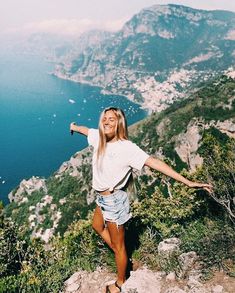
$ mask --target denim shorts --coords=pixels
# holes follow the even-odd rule
[[[126,192],[122,190],[118,190],[113,193],[109,195],[101,195],[101,194],[97,192],[96,204],[101,208],[102,213],[104,220],[105,221],[114,222],[118,225],[121,225],[127,222],[131,217],[129,200],[128,196]]]

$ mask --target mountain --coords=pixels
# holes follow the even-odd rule
[[[126,247],[136,269],[122,288],[127,292],[136,292],[136,288],[141,292],[155,292],[157,288],[166,293],[176,290],[184,292],[222,292],[223,288],[228,292],[234,292],[234,258],[235,184],[234,180],[235,162],[235,72],[233,71],[204,84],[185,100],[176,102],[160,113],[153,113],[147,118],[129,128],[131,139],[149,153],[163,159],[189,179],[204,182],[211,182],[214,191],[210,194],[202,190],[192,189],[145,167],[135,179],[139,200],[132,201],[131,208],[133,217],[126,225]],[[52,292],[93,292],[104,288],[106,283],[115,276],[109,272],[116,270],[114,256],[93,230],[91,225],[94,206],[94,194],[91,189],[91,150],[87,148],[75,154],[68,162],[64,162],[59,169],[47,179],[35,177],[22,181],[10,195],[11,203],[4,208],[0,202],[0,292]],[[200,282],[203,277],[208,277],[208,273],[216,272],[214,278],[205,283]],[[145,274],[140,268],[144,265],[154,271],[147,270]],[[144,282],[138,283],[140,276],[144,276]],[[221,276],[220,267],[226,268]]]
[[[199,90],[183,101],[179,101],[160,113],[153,113],[147,118],[130,127],[130,138],[147,152],[160,158],[169,160],[176,170],[180,171],[185,168],[192,172],[202,165],[204,158],[200,150],[204,134],[210,129],[216,129],[218,140],[220,135],[235,139],[235,75],[233,71],[220,77],[209,83],[205,83]],[[47,243],[54,234],[63,234],[72,222],[85,218],[90,210],[94,207],[94,193],[91,188],[91,150],[88,148],[75,154],[68,162],[64,162],[59,169],[48,179],[35,177],[22,181],[18,187],[10,193],[9,198],[11,202],[6,208],[6,214],[25,228],[28,233],[34,237],[40,237]],[[139,183],[144,185],[159,186],[159,178],[146,169],[139,178]]]
[[[1,48],[1,52],[5,52],[15,54],[27,54],[38,55],[43,57],[47,59],[52,62],[56,60],[58,63],[59,57],[63,56],[69,52],[74,46],[74,42],[77,40],[73,37],[48,33],[34,33],[29,35],[27,34],[23,35],[19,35],[15,34],[11,34],[7,36],[0,36],[0,40],[2,45]]]
[[[129,256],[139,265],[146,264],[158,274],[157,280],[163,284],[165,292],[172,290],[189,292],[224,291],[233,292],[235,271],[234,230],[235,212],[235,184],[234,180],[235,160],[235,70],[224,70],[234,65],[234,13],[223,11],[203,11],[175,5],[149,7],[134,16],[119,33],[109,34],[94,31],[75,40],[77,49],[72,48],[52,56],[59,62],[56,72],[59,77],[100,85],[107,91],[123,93],[154,112],[129,128],[130,138],[148,153],[164,160],[189,179],[203,182],[210,181],[213,186],[212,194],[186,187],[148,168],[143,169],[135,180],[138,191],[138,199],[131,204],[133,218],[127,224],[126,242]],[[77,290],[84,292],[102,287],[111,276],[102,268],[115,268],[113,255],[92,229],[91,225],[95,194],[91,188],[91,149],[87,148],[75,154],[48,178],[33,177],[22,181],[9,195],[10,203],[5,208],[0,204],[0,292],[7,292],[60,292],[68,285],[68,291]],[[172,239],[180,244],[181,255],[173,254],[171,259],[160,259],[157,249],[163,239],[168,246]],[[210,286],[203,286],[199,281],[201,277],[208,277],[212,270],[224,268],[223,275],[217,275],[216,282],[209,280]],[[174,283],[183,267],[190,275],[183,275],[184,280]],[[149,289],[152,282],[152,272],[148,271],[145,284]],[[131,292],[139,288],[135,279],[129,288]],[[215,285],[219,279],[223,281],[224,289]],[[187,259],[192,266],[192,271],[183,263]],[[144,274],[142,270],[138,271],[137,280]],[[36,35],[31,41],[36,44],[38,40]],[[195,264],[192,256],[199,257]],[[130,282],[136,272],[131,272]]]
[[[74,49],[60,58],[54,73],[59,77],[79,82],[84,82],[100,86],[107,92],[122,94],[139,103],[151,111],[161,111],[174,101],[185,97],[185,92],[193,89],[201,82],[220,74],[226,69],[235,65],[235,13],[227,11],[207,11],[194,9],[183,6],[169,4],[171,5],[157,5],[144,9],[130,19],[119,32],[111,34],[97,33],[96,42],[85,46],[83,41],[77,43],[75,55]]]
[[[92,30],[77,36],[63,35],[52,33],[41,33],[37,32],[32,34],[23,36],[16,38],[15,35],[11,36],[8,40],[4,39],[1,39],[4,45],[5,50],[14,52],[14,53],[39,55],[42,56],[51,62],[60,62],[60,58],[65,62],[69,62],[66,56],[69,56],[69,59],[75,59],[88,47],[94,46],[112,36],[112,33],[103,31],[96,30]]]

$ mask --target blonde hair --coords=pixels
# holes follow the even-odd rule
[[[128,139],[128,135],[126,119],[124,112],[121,109],[113,107],[109,107],[109,108],[104,109],[100,116],[99,125],[99,144],[97,154],[97,159],[99,159],[104,153],[106,148],[107,140],[104,131],[103,121],[105,113],[109,111],[113,111],[113,112],[117,118],[117,125],[115,131],[115,135],[118,141],[119,140],[126,140]]]

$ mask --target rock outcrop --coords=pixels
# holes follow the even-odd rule
[[[132,271],[130,276],[122,287],[122,292],[125,293],[234,293],[235,284],[235,280],[221,272],[217,272],[211,280],[206,282],[192,278],[183,279],[179,280],[173,279],[170,280],[165,272],[154,272],[143,266],[135,271]],[[115,275],[105,270],[97,269],[95,272],[89,273],[85,271],[79,271],[72,275],[64,284],[64,289],[59,293],[93,293],[95,292],[100,293],[104,292],[105,286],[114,282],[115,280]]]
[[[122,286],[122,292],[127,293],[209,293],[232,293],[231,288],[235,289],[235,279],[228,277],[222,273],[217,272],[210,282],[203,282],[201,279],[200,263],[196,253],[193,251],[180,254],[180,240],[177,238],[168,238],[159,243],[158,248],[158,257],[169,259],[178,253],[179,270],[177,272],[153,271],[144,266],[134,271],[130,271],[130,276]],[[64,284],[64,289],[59,293],[83,293],[104,292],[105,286],[115,282],[115,274],[109,272],[107,269],[97,268],[96,271],[89,273],[86,271],[79,271],[73,274]]]
[[[158,246],[158,252],[159,256],[163,257],[172,257],[170,256],[174,253],[179,253],[180,249],[180,243],[181,243],[180,239],[176,238],[168,238],[170,239],[166,239],[160,242]]]
[[[47,190],[47,188],[45,183],[45,179],[34,176],[33,177],[27,180],[22,180],[19,186],[16,191],[12,191],[8,196],[10,202],[14,202],[13,201],[18,203],[27,201],[27,196],[29,196],[35,191],[43,190],[46,194]]]
[[[200,123],[200,124],[197,122],[192,121],[192,122],[188,124],[186,132],[179,134],[175,140],[175,150],[183,162],[187,163],[191,170],[195,171],[196,167],[202,165],[203,161],[202,156],[201,158],[199,154],[197,154],[198,147],[199,148],[201,138],[200,131],[200,127],[204,124]]]
[[[200,142],[202,137],[201,133],[206,129],[213,127],[217,128],[220,132],[224,133],[230,137],[235,138],[235,119],[228,119],[223,121],[219,121],[211,120],[208,124],[202,119],[193,119],[188,125],[186,131],[171,139],[175,142],[175,150],[179,156],[181,160],[187,164],[192,172],[196,170],[197,167],[202,165],[203,159],[197,152],[200,146]]]

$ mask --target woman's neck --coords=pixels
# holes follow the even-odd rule
[[[106,136],[106,142],[109,143],[116,142],[118,140],[116,136],[110,136],[112,137]]]

